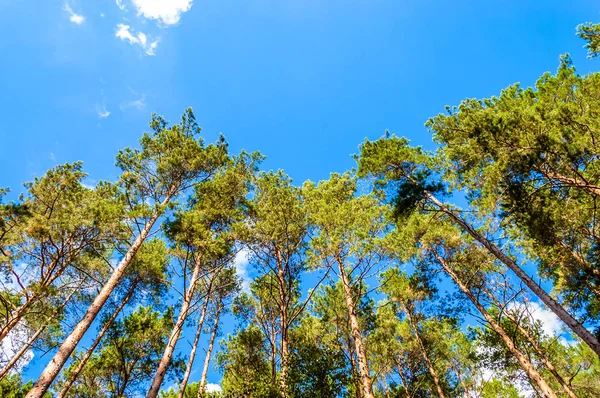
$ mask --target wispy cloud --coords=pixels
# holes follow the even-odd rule
[[[69,15],[69,20],[74,23],[78,25],[80,25],[85,21],[85,17],[82,15],[75,13],[72,9],[68,3],[65,3],[63,7],[64,11],[66,11]]]
[[[111,112],[107,110],[105,105],[103,104],[97,104],[96,107],[96,113],[99,118],[104,119],[108,117],[111,113]]]
[[[189,11],[192,6],[193,0],[171,0],[167,1],[163,0],[132,0],[133,4],[137,8],[138,15],[142,15],[146,18],[151,19],[158,20],[167,26],[179,23],[182,13]],[[117,4],[118,6],[119,0],[117,0]]]
[[[140,98],[133,100],[123,103],[120,105],[120,109],[123,111],[129,108],[134,108],[138,110],[142,110],[146,107],[145,96],[144,94],[139,94],[130,88],[131,93]]]
[[[115,36],[123,41],[127,41],[132,45],[139,45],[143,49],[146,54],[151,56],[155,55],[155,50],[158,44],[158,40],[149,40],[147,36],[142,32],[134,33],[129,25],[121,24],[117,24],[117,30]]]
[[[125,6],[123,3],[123,0],[116,0],[116,4],[119,9],[124,10],[125,10],[126,7]]]

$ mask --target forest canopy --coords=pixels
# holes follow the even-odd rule
[[[0,358],[0,397],[237,397],[242,398],[349,397],[548,397],[591,398],[600,396],[600,175],[600,73],[578,74],[568,55],[563,55],[555,73],[544,73],[531,88],[513,84],[490,98],[467,99],[426,121],[436,148],[428,151],[393,133],[359,143],[355,169],[318,181],[296,182],[282,170],[263,170],[261,152],[232,153],[224,136],[207,143],[191,108],[174,124],[155,113],[136,147],[122,149],[115,157],[120,177],[88,186],[83,162],[59,164],[25,184],[26,192],[13,199],[8,187],[0,189],[0,340],[18,347]],[[600,25],[587,23],[577,28],[592,58],[600,52]],[[47,353],[40,376],[30,381],[22,375],[33,353]],[[544,326],[540,312],[556,318],[564,332],[558,335]],[[218,387],[208,381],[211,366],[223,375]],[[251,281],[238,271],[240,261],[247,262]]]

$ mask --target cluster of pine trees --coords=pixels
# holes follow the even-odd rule
[[[178,124],[171,125],[155,115],[138,148],[119,151],[116,164],[123,171],[118,181],[86,186],[81,162],[59,165],[26,185],[26,192],[16,200],[0,202],[0,341],[17,348],[0,358],[0,396],[5,397],[233,397],[517,397],[523,394],[541,397],[600,397],[600,73],[578,76],[568,57],[562,57],[557,74],[545,73],[532,89],[515,85],[486,100],[469,99],[426,122],[438,147],[434,153],[410,145],[408,140],[391,134],[360,144],[356,170],[298,186],[282,171],[260,171],[260,153],[231,154],[224,139],[206,145],[191,110],[187,110]],[[36,380],[24,380],[20,373],[34,349],[47,364]],[[578,28],[593,57],[600,49],[600,25],[587,24]],[[538,318],[542,307],[562,322],[563,335],[548,333]],[[254,279],[246,287],[236,272],[235,261],[246,255]],[[207,391],[207,373],[212,365],[222,370],[221,392]],[[235,330],[222,336],[223,318],[235,319]],[[194,337],[189,343],[181,338],[186,329]]]

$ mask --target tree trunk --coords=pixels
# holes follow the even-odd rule
[[[419,348],[424,359],[428,367],[429,372],[432,377],[437,390],[438,396],[441,398],[445,398],[437,373],[428,355],[418,330],[418,327],[413,318],[411,313],[407,307],[401,302],[399,302],[407,316],[407,317],[415,335]]]
[[[288,398],[288,387],[287,383],[289,350],[288,347],[288,316],[287,293],[287,288],[285,278],[285,273],[283,261],[280,251],[276,249],[277,266],[278,270],[277,275],[278,281],[280,317],[281,349],[280,383],[280,393],[283,398]]]
[[[348,313],[350,320],[351,327],[357,358],[362,387],[364,394],[364,398],[374,398],[372,387],[372,381],[370,375],[364,346],[361,334],[355,306],[349,281],[344,268],[343,262],[338,259],[339,271],[343,286]]]
[[[201,378],[199,384],[197,398],[202,398],[205,390],[208,371],[209,366],[214,343],[219,327],[219,320],[221,312],[221,305],[219,302],[217,305],[217,310],[215,316],[215,320],[210,340],[205,359]]]
[[[407,383],[406,377],[403,370],[403,366],[399,358],[395,358],[398,371],[402,381],[405,392],[406,398],[411,398],[411,397],[408,386],[408,381]]]
[[[596,337],[571,315],[545,291],[511,258],[504,253],[491,242],[480,234],[465,221],[433,196],[429,191],[425,190],[424,192],[427,198],[436,205],[439,209],[450,217],[466,231],[470,235],[487,249],[499,260],[515,273],[520,280],[553,312],[600,357],[600,343]]]
[[[518,320],[507,311],[503,311],[504,315],[515,324],[518,329],[525,337],[542,360],[546,367],[559,383],[570,398],[578,398],[558,372],[557,370],[547,357],[536,341],[531,335],[518,321]],[[484,287],[484,290],[489,297],[494,301],[499,308],[503,308],[498,301],[488,289]]]
[[[146,397],[149,398],[157,398],[160,388],[169,366],[178,340],[183,328],[186,318],[187,320],[190,305],[193,298],[197,282],[199,278],[201,267],[201,263],[198,257],[195,260],[193,274],[188,288],[184,295],[179,315],[170,336],[164,352],[159,364],[152,383]]]
[[[3,379],[24,354],[27,350],[31,348],[34,343],[52,321],[68,303],[77,290],[78,289],[74,289],[68,296],[65,300],[42,325],[37,330],[19,350],[4,367],[0,372],[0,381]],[[79,288],[83,282],[78,286]]]
[[[350,361],[352,372],[352,378],[355,382],[356,386],[356,398],[362,398],[362,385],[360,377],[360,373],[357,366],[355,357],[354,356],[354,352],[352,339],[349,335],[348,338],[347,344],[348,350],[348,356]]]
[[[139,249],[147,237],[160,214],[154,214],[146,223],[141,231],[123,258],[113,272],[110,277],[92,303],[84,316],[69,335],[63,342],[61,346],[50,362],[43,371],[34,385],[27,394],[25,398],[42,398],[65,364],[86,332],[92,324],[124,274]],[[162,204],[167,204],[173,194],[166,197]]]
[[[515,357],[531,381],[540,388],[546,398],[557,398],[556,394],[549,386],[539,373],[535,369],[524,354],[518,349],[501,325],[495,321],[495,320],[479,302],[468,288],[440,255],[432,248],[432,252],[445,271],[453,280],[459,288],[469,299],[486,320],[492,328],[500,337],[508,349]]]
[[[202,331],[205,316],[207,308],[209,303],[210,297],[210,291],[211,289],[209,285],[208,293],[206,297],[206,301],[203,306],[201,314],[199,320],[195,336],[190,355],[183,378],[180,384],[178,398],[183,398],[191,372],[196,353],[197,347]]]
[[[456,366],[452,358],[449,361],[451,366],[455,373],[460,384],[463,389],[466,398],[472,398],[472,397],[468,389],[461,376],[460,372]]]
[[[69,390],[77,379],[88,361],[106,333],[110,328],[118,316],[121,311],[130,300],[134,293],[139,281],[134,281],[119,305],[114,312],[102,327],[92,344],[88,349],[85,354],[79,362],[77,368],[73,371],[56,398],[64,398]]]

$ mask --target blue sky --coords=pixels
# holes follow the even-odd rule
[[[489,96],[517,81],[530,86],[544,71],[555,71],[560,53],[569,52],[581,74],[599,69],[597,60],[587,60],[582,41],[575,36],[576,24],[600,19],[600,7],[596,1],[532,0],[479,1],[387,0],[278,0],[193,0],[50,0],[36,1],[0,0],[0,186],[11,186],[15,194],[22,190],[22,184],[59,163],[83,160],[91,182],[118,177],[113,158],[120,148],[135,145],[154,111],[175,122],[186,107],[192,106],[209,142],[223,132],[235,153],[242,149],[259,150],[267,156],[264,168],[283,168],[299,183],[306,179],[321,180],[334,171],[342,172],[354,166],[351,156],[365,137],[376,138],[388,130],[431,148],[430,136],[423,126],[426,119],[467,97]]]

